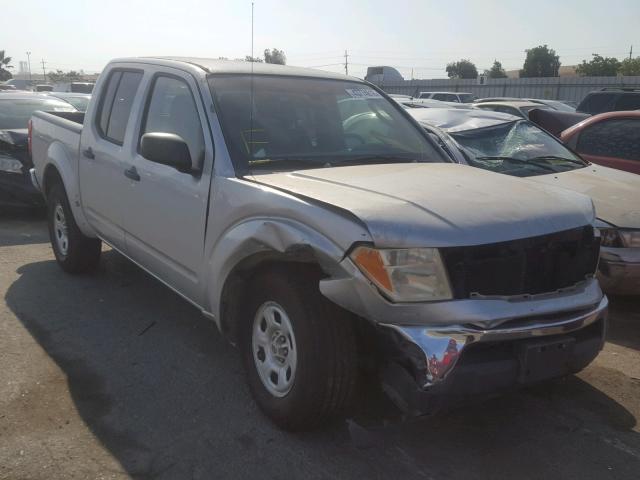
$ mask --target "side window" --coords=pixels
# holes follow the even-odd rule
[[[134,98],[142,77],[142,73],[136,72],[123,72],[114,98],[106,134],[107,139],[119,144],[123,144],[127,124],[129,119]]]
[[[612,110],[614,102],[617,98],[619,94],[598,93],[600,94],[595,94],[589,95],[585,101],[584,100],[584,105],[580,105],[579,111],[587,113],[596,114],[606,112]]]
[[[204,140],[202,127],[195,102],[189,86],[182,80],[172,77],[160,76],[155,81],[151,92],[147,110],[146,117],[143,121],[144,126],[141,134],[153,132],[172,133],[181,137],[188,145],[194,168],[200,168],[204,155]]]
[[[580,135],[577,146],[577,151],[588,155],[603,156],[625,159],[636,160],[640,160],[640,120],[634,119],[613,119],[603,121],[585,129]]]
[[[101,98],[98,119],[99,117],[98,127],[101,134],[106,135],[110,115],[116,90],[120,81],[122,74],[120,71],[113,71],[109,78],[108,83]]]
[[[640,109],[640,93],[636,94],[624,94],[619,97],[616,103],[615,108],[616,111],[621,111],[636,110]]]

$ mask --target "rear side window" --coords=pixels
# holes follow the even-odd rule
[[[624,94],[619,97],[616,103],[615,108],[616,111],[621,111],[636,110],[640,109],[640,93],[638,94]]]
[[[577,146],[577,152],[589,155],[610,157],[633,160],[640,160],[640,120],[636,119],[613,119],[606,120],[587,128],[580,135]]]
[[[124,140],[125,133],[136,92],[142,78],[142,72],[116,71],[111,74],[103,97],[100,105],[99,120],[99,130],[102,136],[113,143],[122,144]]]
[[[160,76],[156,80],[152,90],[142,133],[158,132],[175,134],[181,137],[188,145],[194,168],[200,168],[204,152],[204,142],[203,131],[195,101],[188,85],[182,80],[171,77]]]
[[[458,102],[459,100],[457,96],[452,94],[436,94],[431,97],[435,100],[453,102]]]
[[[616,93],[598,93],[596,94],[589,94],[581,103],[577,109],[578,112],[596,114],[614,110],[614,102],[620,95]]]

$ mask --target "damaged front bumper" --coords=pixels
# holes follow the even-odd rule
[[[608,300],[604,296],[599,303],[587,309],[553,316],[536,317],[509,322],[492,329],[479,328],[472,325],[416,326],[380,325],[386,351],[386,360],[383,372],[383,388],[396,405],[409,414],[419,415],[449,408],[471,396],[492,394],[515,387],[563,376],[582,370],[595,358],[603,346],[606,327]]]
[[[634,295],[640,295],[640,248],[623,248],[601,247],[601,252],[598,275],[602,289],[609,294]]]

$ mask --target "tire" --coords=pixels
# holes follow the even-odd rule
[[[53,185],[47,197],[47,219],[50,239],[55,258],[63,270],[70,273],[84,273],[95,269],[99,263],[101,248],[101,240],[87,237],[80,231],[73,216],[65,190],[62,184],[58,183]]]
[[[248,301],[242,315],[243,326],[240,339],[249,386],[260,409],[280,428],[290,431],[310,430],[347,412],[355,397],[357,374],[357,346],[353,320],[348,312],[344,311],[321,295],[318,288],[319,275],[306,272],[301,274],[285,269],[273,269],[260,274],[251,282]],[[278,385],[271,375],[260,374],[260,370],[269,370],[268,364],[273,364],[275,352],[269,347],[270,359],[260,343],[260,338],[269,340],[277,353],[286,353],[286,359],[277,378],[285,386],[277,392]],[[273,334],[262,337],[255,329]],[[277,324],[280,319],[279,332],[287,334],[278,336],[278,328],[270,328]],[[291,362],[296,362],[289,378],[287,373],[291,367]],[[266,322],[271,314],[273,318],[270,325]],[[292,336],[286,333],[290,327]]]

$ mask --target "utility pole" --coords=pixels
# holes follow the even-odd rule
[[[30,85],[32,82],[32,76],[31,71],[30,58],[31,52],[29,51],[27,51],[26,54],[28,58],[28,65],[29,79]]]
[[[629,60],[632,60],[633,45],[631,45],[630,50],[629,56]]]
[[[344,63],[345,69],[345,74],[348,75],[348,58],[349,56],[347,50],[345,50],[344,59],[345,57],[345,65]]]
[[[43,81],[47,82],[46,81],[46,77],[45,64],[46,63],[43,58],[41,62],[42,65],[43,75]]]

